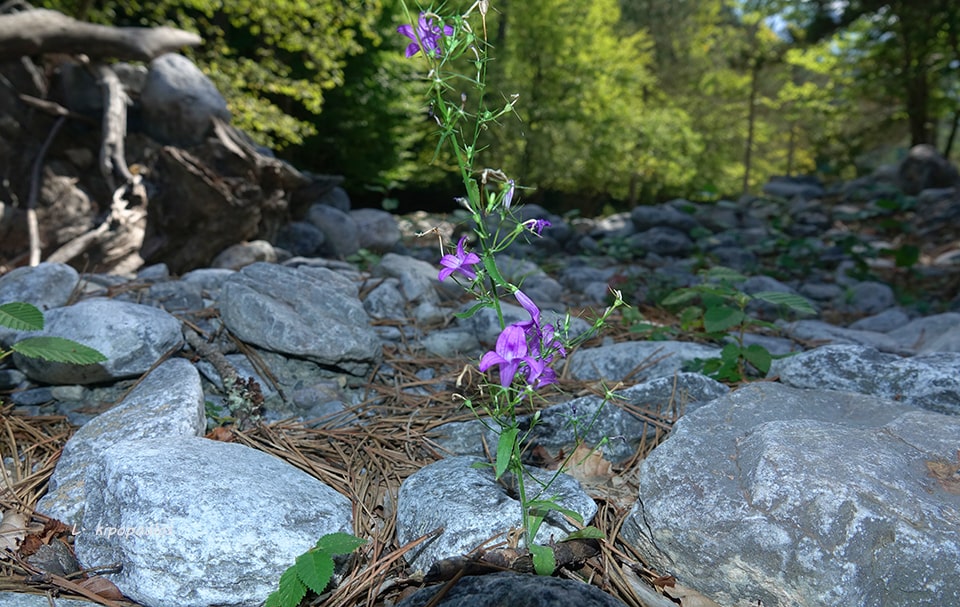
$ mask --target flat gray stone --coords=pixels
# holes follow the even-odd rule
[[[190,59],[175,53],[167,53],[152,60],[139,98],[143,109],[144,125],[149,135],[161,143],[188,147],[202,143],[212,126],[212,119],[217,118],[229,123],[231,117],[226,101],[209,78]]]
[[[295,356],[340,369],[355,375],[364,375],[382,355],[380,341],[370,324],[370,319],[358,298],[356,284],[334,271],[319,267],[294,268],[263,263],[257,263],[246,267],[227,279],[222,286],[219,302],[223,322],[240,340],[280,353]]]
[[[4,607],[50,607],[51,603],[49,598],[45,595],[39,594],[30,594],[10,592],[0,592],[0,604]],[[55,603],[56,607],[96,607],[102,604],[81,600],[57,598]]]
[[[934,606],[960,604],[960,495],[949,471],[956,470],[960,418],[920,410],[905,404],[869,396],[823,390],[802,390],[773,383],[754,383],[682,417],[670,437],[643,461],[639,474],[640,498],[625,521],[621,536],[640,550],[654,569],[673,573],[680,581],[724,605],[756,604],[819,607],[842,605],[889,605]]]
[[[86,480],[86,507],[80,532],[75,541],[77,557],[85,566],[122,562],[123,572],[107,576],[126,596],[151,607],[211,607],[215,605],[258,607],[277,586],[281,573],[327,532],[352,532],[352,507],[349,500],[310,475],[271,455],[239,444],[220,442],[194,437],[123,441],[105,450],[96,464],[90,467]]]
[[[818,388],[856,392],[899,401],[942,413],[960,415],[960,353],[952,352],[934,353],[905,358],[861,346],[848,345],[822,346],[772,363],[769,375],[788,385],[801,388]]]
[[[579,349],[569,357],[568,362],[570,377],[579,380],[591,380],[602,379],[610,383],[614,383],[625,378],[643,363],[643,368],[633,376],[633,380],[671,376],[684,370],[685,365],[694,361],[715,358],[720,355],[721,348],[695,343],[675,341],[631,341],[593,348]]]
[[[95,349],[108,358],[104,363],[77,365],[47,361],[14,354],[15,365],[33,380],[51,384],[89,384],[140,376],[146,372],[159,360],[182,345],[183,339],[180,321],[166,311],[151,306],[100,298],[81,301],[73,305],[52,310],[47,313],[45,328],[39,332],[21,332],[17,339],[34,336],[56,336],[66,338]]]
[[[181,358],[174,358],[163,363],[141,381],[118,405],[99,415],[76,431],[67,443],[50,479],[47,493],[38,503],[38,511],[70,525],[79,524],[83,513],[85,473],[103,450],[122,441],[149,438],[192,436],[202,436],[206,429],[204,397],[199,374],[190,362]]]

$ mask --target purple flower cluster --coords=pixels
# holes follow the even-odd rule
[[[496,342],[495,349],[484,354],[478,366],[480,371],[484,372],[494,366],[499,366],[500,384],[505,388],[510,386],[519,373],[531,388],[537,389],[556,382],[556,373],[550,366],[556,353],[565,358],[566,352],[557,336],[553,325],[541,323],[541,312],[534,302],[522,291],[516,290],[515,295],[519,303],[531,316],[530,320],[511,324],[502,331]]]
[[[464,248],[464,244],[467,236],[463,236],[458,242],[455,254],[449,254],[443,255],[440,261],[440,265],[443,266],[438,275],[438,280],[442,282],[444,280],[455,272],[459,272],[470,280],[475,280],[477,275],[473,268],[474,265],[478,264],[481,260],[477,254],[472,252],[467,253]]]
[[[431,53],[436,57],[442,56],[441,35],[452,36],[455,29],[450,25],[442,27],[434,24],[432,18],[428,19],[425,13],[421,12],[416,27],[406,24],[398,27],[397,31],[413,41],[406,47],[405,55],[408,59],[423,50],[425,54]]]

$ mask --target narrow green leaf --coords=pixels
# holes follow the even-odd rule
[[[532,557],[535,570],[538,575],[544,576],[548,576],[552,575],[556,568],[556,562],[554,552],[551,547],[533,544],[528,547]]]
[[[33,337],[22,340],[13,345],[11,349],[21,355],[33,358],[38,358],[49,361],[75,364],[80,365],[92,364],[106,361],[108,359],[102,354],[94,349],[64,338],[49,337]]]
[[[746,347],[742,352],[743,357],[755,367],[760,373],[765,374],[769,371],[772,360],[772,355],[766,348],[758,344],[753,344]]]
[[[289,567],[281,576],[278,586],[278,590],[271,594],[266,601],[265,607],[297,607],[306,593],[306,587],[299,578],[294,567]]]
[[[763,291],[751,294],[752,298],[777,305],[781,305],[799,313],[812,315],[816,314],[816,310],[810,302],[805,298],[799,295],[788,293],[773,291]]]
[[[484,254],[482,258],[483,264],[489,275],[494,281],[497,286],[505,286],[509,285],[500,272],[496,264],[495,257],[491,254]]]
[[[746,276],[735,270],[724,266],[716,266],[704,271],[701,274],[705,280],[724,282],[741,282],[746,280]]]
[[[359,538],[351,534],[338,532],[327,534],[320,538],[316,544],[316,549],[331,555],[347,554],[359,547],[367,543],[367,540]]]
[[[42,312],[35,306],[31,304],[22,302],[13,302],[0,305],[0,325],[8,327],[19,331],[42,330],[44,326],[44,318]]]
[[[604,533],[596,527],[592,526],[588,526],[571,533],[565,537],[562,541],[566,541],[578,539],[604,539],[605,537]]]
[[[467,319],[471,317],[478,311],[483,308],[488,306],[485,302],[479,302],[470,307],[467,311],[463,312],[458,312],[453,315],[456,317],[462,319]]]
[[[335,564],[330,555],[319,550],[310,550],[297,557],[295,566],[297,575],[302,582],[315,593],[321,594],[329,583],[334,571]]]
[[[668,295],[661,301],[661,305],[668,307],[678,306],[689,302],[697,298],[700,294],[695,290],[689,288],[685,288],[674,291]]]
[[[575,511],[561,506],[556,501],[550,500],[530,500],[526,505],[528,513],[539,515],[545,515],[551,511],[556,511],[568,516],[579,523],[583,523],[582,515]]]
[[[724,332],[732,328],[740,325],[745,319],[745,314],[740,310],[736,308],[728,306],[721,306],[707,309],[703,316],[704,328],[708,333],[717,333]]]
[[[500,479],[507,469],[511,459],[519,431],[518,427],[511,427],[501,432],[498,442],[495,465],[495,475],[496,479]]]

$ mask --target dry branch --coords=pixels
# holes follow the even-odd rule
[[[43,9],[35,9],[6,15],[0,15],[0,59],[10,59],[47,53],[84,54],[90,57],[148,61],[157,56],[189,46],[196,46],[202,43],[202,39],[194,33],[168,27],[145,28],[133,27],[111,27],[79,21],[55,11]]]

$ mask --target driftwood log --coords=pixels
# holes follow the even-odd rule
[[[201,44],[202,40],[197,34],[169,27],[144,28],[136,27],[110,27],[79,21],[55,11],[43,9],[33,9],[0,16],[0,60],[54,53],[65,54],[83,54],[93,58],[108,58],[130,60],[148,61],[162,54]]]

